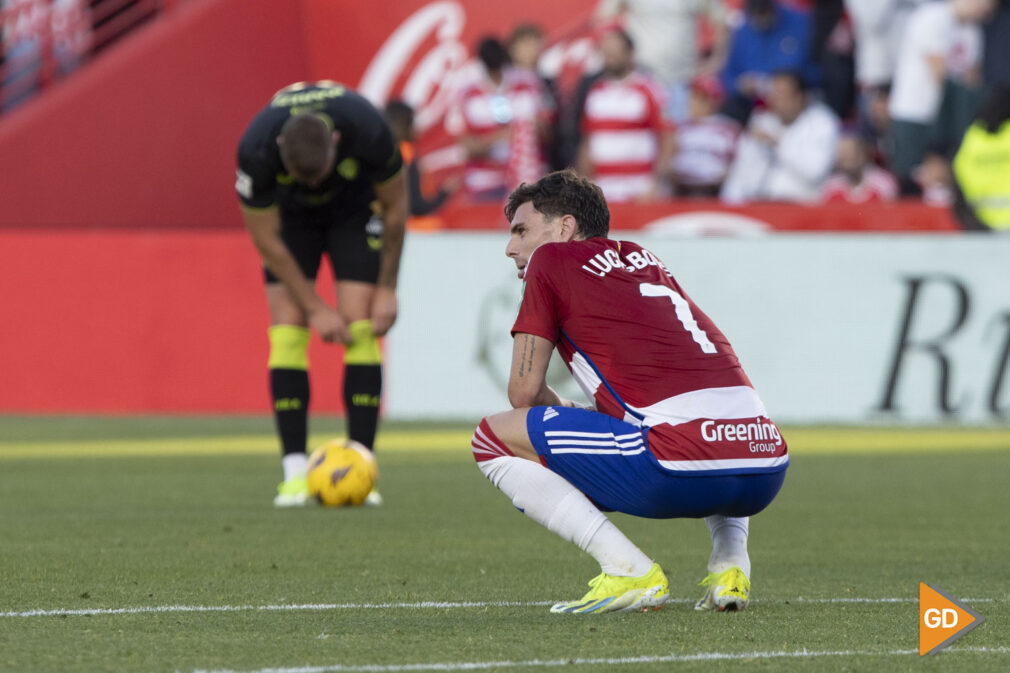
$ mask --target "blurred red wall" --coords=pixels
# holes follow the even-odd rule
[[[137,232],[64,229],[39,232],[0,230],[0,274],[4,282],[4,309],[0,324],[0,360],[4,383],[0,387],[0,410],[11,412],[243,412],[267,410],[267,310],[260,288],[261,273],[254,247],[242,230],[193,231],[187,230]],[[342,349],[314,340],[310,352],[314,379],[328,382],[312,391],[315,409],[339,409]]]

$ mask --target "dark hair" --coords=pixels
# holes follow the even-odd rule
[[[477,48],[477,56],[489,71],[501,70],[509,61],[509,57],[505,48],[499,40],[492,36],[486,36],[479,41]]]
[[[326,165],[331,147],[333,133],[329,124],[321,117],[312,113],[303,113],[289,117],[282,127],[278,140],[281,157],[286,169],[301,178],[312,179],[320,177]]]
[[[392,125],[399,125],[403,128],[408,128],[414,125],[414,109],[408,104],[401,100],[393,100],[388,102],[385,108],[384,113],[386,120]]]
[[[584,238],[606,237],[609,231],[610,213],[604,196],[600,188],[589,180],[578,175],[573,169],[551,172],[534,183],[523,183],[509,195],[504,210],[507,220],[511,222],[518,208],[525,203],[532,202],[533,208],[548,218],[554,218],[572,214],[576,221],[578,233]]]
[[[978,122],[990,133],[996,133],[1003,124],[1010,119],[1010,84],[999,83],[994,85],[980,106],[977,115]]]

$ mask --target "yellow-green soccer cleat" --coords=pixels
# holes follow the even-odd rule
[[[720,573],[710,573],[702,581],[700,585],[707,588],[704,596],[695,606],[695,610],[736,611],[743,611],[747,606],[749,601],[750,581],[739,567],[735,566]]]
[[[294,477],[279,484],[273,503],[275,507],[281,508],[306,506],[310,499],[307,482],[305,477]]]
[[[663,607],[669,597],[667,578],[660,566],[654,563],[648,574],[640,577],[627,577],[613,576],[603,573],[589,581],[590,591],[578,601],[558,603],[551,607],[551,613],[569,613],[580,614],[614,612],[623,612],[657,610]]]

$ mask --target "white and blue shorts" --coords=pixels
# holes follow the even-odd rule
[[[715,515],[738,517],[753,516],[768,506],[781,488],[787,465],[774,472],[747,473],[736,470],[732,474],[676,472],[663,468],[648,448],[647,428],[634,425],[599,412],[565,407],[542,407],[531,407],[526,419],[528,434],[543,464],[575,486],[602,509],[650,518],[697,518]]]

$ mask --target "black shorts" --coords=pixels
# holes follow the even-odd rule
[[[369,210],[350,215],[343,214],[325,218],[315,217],[294,216],[282,213],[281,238],[307,278],[315,280],[324,251],[329,255],[336,280],[349,280],[376,283],[378,278],[382,233],[382,220]],[[267,283],[281,282],[269,269],[264,268],[264,276]]]

